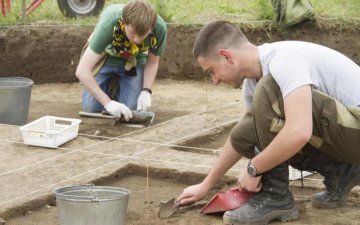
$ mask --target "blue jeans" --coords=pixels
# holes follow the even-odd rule
[[[111,66],[105,64],[100,70],[95,79],[97,83],[104,92],[111,98],[110,89],[110,84],[113,77],[116,76],[118,77],[117,89],[114,101],[115,100],[126,105],[132,110],[136,110],[138,97],[142,89],[143,85],[143,80],[144,66],[136,66],[136,75],[130,76],[125,75],[125,68],[122,66]],[[101,112],[104,107],[91,95],[89,91],[83,88],[82,99],[82,110],[86,112]]]

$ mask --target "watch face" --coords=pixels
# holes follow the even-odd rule
[[[247,171],[249,175],[255,177],[257,174],[255,167],[252,165],[250,161],[249,162],[247,167]]]

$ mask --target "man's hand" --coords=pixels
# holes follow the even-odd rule
[[[122,114],[127,122],[133,116],[131,110],[125,105],[121,103],[117,102],[113,100],[104,106],[107,111],[112,115],[115,117],[120,118]]]
[[[137,105],[137,110],[140,111],[147,111],[151,106],[151,95],[148,91],[144,90],[142,90],[138,98]]]
[[[261,189],[261,184],[260,179],[261,181],[261,176],[253,177],[249,175],[245,170],[240,176],[238,180],[238,182],[239,190],[242,191],[255,192],[259,192]]]
[[[208,188],[203,187],[203,184],[201,183],[199,184],[193,185],[186,188],[183,192],[177,199],[176,201],[180,203],[180,205],[188,205],[193,203],[204,198],[207,192],[208,192]]]

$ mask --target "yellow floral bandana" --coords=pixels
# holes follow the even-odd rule
[[[140,53],[145,53],[146,55],[150,47],[152,48],[156,46],[157,42],[155,35],[154,36],[151,32],[149,35],[150,41],[150,43],[146,43],[145,39],[139,43],[141,44],[135,44],[130,42],[126,35],[125,30],[125,25],[122,20],[121,17],[116,24],[113,29],[113,37],[111,45],[111,47],[107,49],[107,53],[113,56],[116,56],[125,59],[130,60],[130,61]]]

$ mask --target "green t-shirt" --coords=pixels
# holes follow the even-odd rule
[[[114,28],[117,24],[122,15],[123,4],[113,4],[104,9],[96,26],[94,34],[90,42],[89,46],[95,53],[100,54],[104,52],[104,51],[108,53],[108,56],[104,64],[115,66],[124,66],[127,60],[126,58],[118,55],[112,54],[111,53],[113,37],[113,32]],[[167,34],[166,24],[162,18],[158,14],[156,24],[154,28],[151,33],[147,36],[142,44],[149,51],[155,55],[161,56],[165,50]],[[137,65],[144,65],[147,60],[147,51],[141,51],[136,55]],[[155,45],[153,40],[154,36],[156,38]]]

